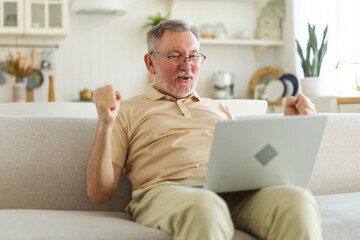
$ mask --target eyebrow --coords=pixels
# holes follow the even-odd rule
[[[182,55],[181,51],[175,49],[173,50],[169,50],[167,53],[167,55],[173,53],[177,53],[181,55]],[[195,49],[190,52],[191,53],[199,53],[198,50]]]

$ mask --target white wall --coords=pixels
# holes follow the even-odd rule
[[[55,78],[55,93],[56,101],[72,101],[79,99],[79,91],[85,88],[93,90],[106,84],[112,84],[122,92],[124,99],[143,93],[149,81],[149,76],[142,58],[147,50],[145,38],[146,31],[142,27],[146,21],[146,17],[160,12],[165,13],[169,10],[170,0],[121,0],[129,13],[121,17],[92,15],[70,15],[70,34],[65,38],[60,40],[56,39],[0,38],[0,42],[11,43],[60,43],[60,48],[55,50],[56,68],[54,72]],[[282,48],[266,48],[262,54],[259,61],[255,61],[255,55],[253,47],[235,46],[202,46],[200,51],[208,57],[201,70],[198,88],[200,95],[207,97],[211,96],[212,90],[210,83],[211,74],[218,70],[229,71],[234,73],[236,79],[235,86],[235,97],[244,98],[249,97],[248,88],[249,80],[254,72],[259,68],[268,65],[282,68],[286,72],[294,72],[293,41],[288,47]],[[231,34],[246,27],[253,31],[255,27],[255,7],[251,4],[239,4],[234,1],[219,2],[216,4],[224,4],[222,8],[215,8],[211,10],[223,15],[211,15],[210,10],[189,1],[191,7],[181,7],[177,9],[178,17],[200,24],[207,22],[214,23],[224,21],[228,30]],[[46,101],[48,92],[48,78],[49,72],[45,72],[46,81],[40,88],[35,91],[35,101]],[[11,102],[11,85],[9,80],[5,85],[0,85],[0,102]],[[291,14],[291,8],[284,23],[284,35],[290,34],[288,38],[293,39]],[[10,49],[0,48],[0,57],[2,61],[9,50],[14,51],[14,48]],[[27,52],[30,57],[30,49],[18,49]]]

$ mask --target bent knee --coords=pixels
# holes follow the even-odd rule
[[[311,192],[302,188],[293,186],[284,186],[280,187],[274,187],[272,195],[273,194],[278,196],[280,206],[284,210],[289,210],[294,214],[300,216],[304,214],[309,214],[309,211],[318,215],[318,210],[316,202],[314,197]]]
[[[222,210],[228,209],[227,208],[227,206],[224,200],[216,194],[210,191],[204,190],[203,190],[195,192],[190,195],[191,201],[191,206],[201,209],[205,209],[222,208]]]
[[[275,191],[275,193],[280,195],[283,199],[289,202],[289,204],[311,204],[315,203],[315,200],[312,194],[309,190],[304,189],[300,187],[292,186],[281,186],[283,187],[278,187]]]
[[[215,217],[219,217],[219,215],[226,215],[226,217],[230,216],[228,208],[224,200],[216,194],[210,191],[204,190],[200,190],[202,191],[197,191],[192,193],[188,195],[186,200],[188,204],[187,210],[188,209],[187,214],[192,214],[197,216],[197,218],[207,219],[211,219]]]

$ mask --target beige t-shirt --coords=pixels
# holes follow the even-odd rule
[[[120,110],[113,129],[112,142],[112,161],[123,168],[132,185],[134,190],[147,187],[152,184],[166,180],[183,178],[193,176],[205,176],[215,124],[219,120],[235,119],[227,107],[218,102],[208,99],[200,99],[197,93],[187,98],[177,100],[169,96],[162,94],[149,85],[145,95],[139,96],[120,102]]]

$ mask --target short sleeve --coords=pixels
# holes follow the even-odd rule
[[[124,168],[127,156],[129,142],[128,144],[128,138],[126,132],[124,131],[124,127],[125,121],[122,121],[121,115],[119,114],[116,119],[112,133],[111,141],[112,155],[112,161],[116,164],[123,168]]]

